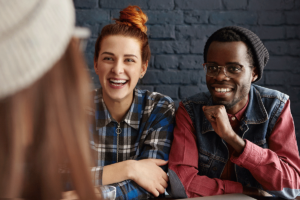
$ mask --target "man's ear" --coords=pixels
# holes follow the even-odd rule
[[[254,67],[252,70],[252,81],[250,82],[253,82],[257,80],[258,76],[258,71],[257,67]]]

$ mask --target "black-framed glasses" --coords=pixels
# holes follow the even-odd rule
[[[223,66],[218,66],[217,64],[211,63],[204,63],[203,66],[207,76],[214,77],[218,76],[219,73],[222,67],[225,70],[223,70],[226,77],[232,78],[237,77],[240,75],[243,70],[243,66],[238,64],[230,64]]]

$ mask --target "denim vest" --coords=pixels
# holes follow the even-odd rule
[[[229,152],[226,144],[214,131],[210,123],[206,118],[202,110],[202,106],[207,105],[213,105],[212,99],[210,93],[206,92],[197,94],[184,100],[183,104],[189,115],[194,125],[199,157],[198,168],[198,175],[204,175],[213,178],[220,178],[226,163],[229,159]],[[263,148],[268,148],[268,139],[276,122],[282,111],[289,97],[283,93],[252,84],[249,95],[249,103],[244,115],[241,120],[239,130],[237,133],[241,138],[246,139]],[[248,170],[240,166],[234,165],[234,168],[237,182],[239,182],[244,186],[253,187],[262,189],[262,187],[254,178]]]

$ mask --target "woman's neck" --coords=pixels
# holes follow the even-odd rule
[[[114,119],[118,122],[122,122],[120,121],[123,120],[126,114],[130,108],[133,100],[133,94],[132,96],[119,101],[114,100],[109,98],[110,97],[105,98],[104,94],[103,97],[106,106],[113,119]]]

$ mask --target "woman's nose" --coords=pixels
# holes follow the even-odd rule
[[[118,61],[119,62],[116,62],[112,69],[112,72],[117,74],[121,74],[124,73],[124,66],[122,62]]]

